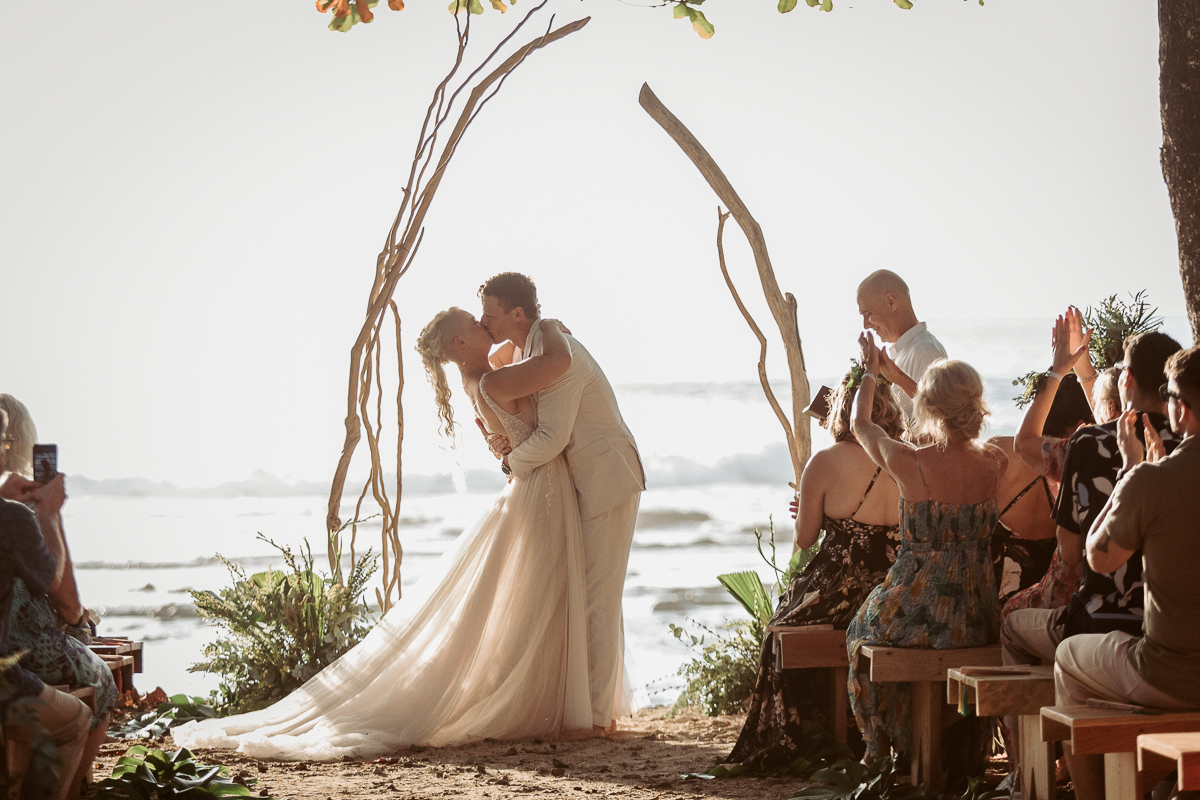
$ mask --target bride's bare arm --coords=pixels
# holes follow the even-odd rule
[[[569,344],[557,324],[542,322],[543,352],[524,361],[495,370],[487,377],[487,393],[496,401],[505,402],[543,390],[563,375],[571,365],[572,359]]]

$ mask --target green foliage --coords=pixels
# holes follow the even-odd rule
[[[375,622],[362,599],[365,585],[376,570],[376,558],[369,552],[355,563],[344,586],[313,568],[313,556],[306,540],[298,562],[291,550],[259,534],[259,538],[281,551],[288,570],[270,569],[247,577],[240,567],[218,555],[235,580],[233,586],[217,593],[193,590],[192,597],[202,615],[226,633],[204,648],[205,659],[188,670],[210,672],[224,676],[215,705],[220,713],[253,711],[281,699],[352,648],[367,634]]]
[[[190,697],[184,693],[171,696],[154,710],[130,720],[123,725],[110,730],[109,734],[119,738],[153,738],[164,734],[172,727],[191,721],[202,721],[216,716],[215,710],[200,697]]]
[[[1024,387],[1022,393],[1012,397],[1018,408],[1023,408],[1031,403],[1046,385],[1047,376],[1045,372],[1031,371],[1012,381],[1012,385]]]
[[[1003,798],[1009,798],[1013,795],[1009,789],[991,788],[984,784],[982,778],[978,777],[968,778],[968,788],[958,800],[1000,800]]]
[[[672,634],[693,652],[693,659],[680,667],[678,674],[687,682],[671,713],[690,707],[702,709],[707,715],[716,716],[741,712],[744,700],[752,694],[756,681],[762,643],[761,636],[756,634],[751,624],[745,621],[735,621],[722,626],[727,633],[720,634],[698,623],[694,623],[713,637],[708,641],[704,635],[698,637],[673,624],[669,626]]]
[[[1097,308],[1088,307],[1083,316],[1084,328],[1093,330],[1089,348],[1092,362],[1096,369],[1102,371],[1122,360],[1124,356],[1124,340],[1137,334],[1157,330],[1161,327],[1163,320],[1157,316],[1157,307],[1151,309],[1144,290],[1132,295],[1129,302],[1121,300],[1114,294],[1103,300]]]
[[[768,593],[757,572],[749,571],[719,575],[718,580],[751,615],[751,619],[729,623],[722,628],[728,633],[719,634],[699,624],[712,638],[690,634],[681,627],[670,624],[671,633],[693,652],[693,659],[680,667],[678,674],[686,680],[685,687],[672,712],[688,707],[697,707],[714,716],[740,711],[743,701],[753,692],[767,626],[773,614],[782,590],[805,568],[820,548],[820,539],[810,547],[794,552],[785,570],[777,566],[774,539],[773,519],[769,519],[768,532],[754,530],[757,552],[777,576]],[[764,539],[769,545],[769,555],[763,548]]]
[[[192,753],[184,748],[169,755],[163,751],[139,745],[131,748],[118,760],[111,776],[97,785],[94,800],[141,800],[177,798],[189,800],[213,800],[217,798],[262,796],[252,794],[250,787],[258,782],[255,778],[230,778],[226,766],[208,766],[195,761]]]
[[[814,772],[811,777],[812,784],[796,792],[790,800],[925,800],[925,790],[923,786],[913,787],[899,783],[900,774],[896,770],[893,761],[887,757],[879,757],[870,766],[847,759],[842,759],[827,767]]]
[[[55,784],[55,769],[62,764],[56,747],[48,732],[39,722],[35,708],[44,701],[35,696],[16,697],[16,686],[8,680],[8,673],[28,651],[20,651],[6,656],[0,656],[0,734],[7,725],[21,727],[31,732],[29,770],[46,790]],[[7,758],[0,765],[0,792],[8,793],[12,783],[7,768]],[[6,743],[5,737],[0,735],[0,743]]]

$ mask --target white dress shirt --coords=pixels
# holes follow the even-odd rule
[[[888,352],[894,363],[915,382],[919,382],[926,369],[936,360],[948,357],[945,349],[939,341],[928,331],[924,322],[919,322],[899,337],[897,341],[888,345]],[[913,415],[913,400],[907,396],[899,386],[893,385],[892,390],[895,400],[907,418],[911,419]]]

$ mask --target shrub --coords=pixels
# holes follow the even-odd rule
[[[376,568],[376,559],[370,551],[354,564],[343,586],[314,569],[312,551],[306,541],[298,562],[291,550],[259,534],[259,538],[277,548],[282,554],[288,570],[268,570],[247,576],[239,566],[218,555],[234,579],[234,585],[219,592],[195,591],[191,593],[201,615],[226,633],[204,648],[205,660],[190,666],[189,671],[203,671],[222,675],[219,693],[214,693],[214,705],[220,714],[258,710],[286,696],[361,641],[375,623],[362,598],[365,586]]]

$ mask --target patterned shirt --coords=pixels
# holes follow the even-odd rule
[[[1114,490],[1117,475],[1123,464],[1116,437],[1117,421],[1082,428],[1072,436],[1066,454],[1061,489],[1054,511],[1054,519],[1059,526],[1086,538],[1100,512]],[[1096,573],[1084,562],[1084,578],[1069,603],[1064,633],[1068,636],[1080,633],[1105,633],[1118,630],[1141,636],[1143,609],[1142,555],[1139,550],[1113,574]],[[1179,438],[1171,432],[1168,419],[1160,414],[1149,414],[1151,423],[1162,439],[1168,454],[1179,444]],[[1142,423],[1139,415],[1137,437],[1144,442]]]
[[[19,577],[28,586],[31,593],[42,594],[48,590],[54,579],[56,568],[55,558],[46,547],[34,514],[25,505],[0,498],[0,548],[6,555],[0,562],[0,655],[9,655],[7,642],[9,622],[13,597],[13,581]],[[35,676],[18,666],[9,670],[5,677],[15,685],[17,697],[41,694],[44,684]]]

